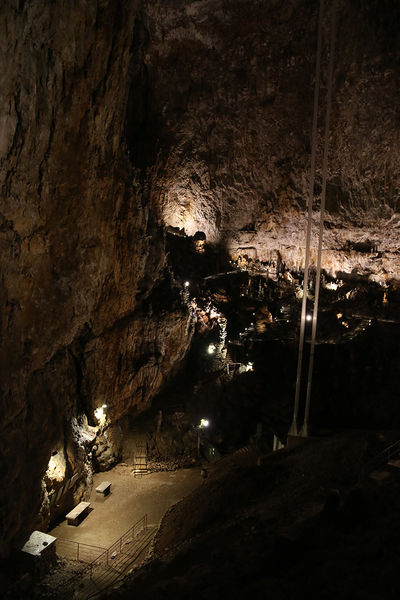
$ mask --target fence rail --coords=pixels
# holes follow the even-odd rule
[[[56,543],[56,551],[59,556],[73,560],[89,563],[96,561],[108,550],[105,548],[61,538],[57,538]]]
[[[364,476],[376,469],[396,458],[400,458],[400,440],[398,440],[370,459],[365,463],[361,471],[360,476]]]
[[[136,523],[127,531],[115,542],[110,546],[106,552],[106,564],[109,565],[112,561],[116,553],[122,553],[124,545],[129,543],[135,539],[143,530],[147,529],[147,513]]]
[[[385,450],[386,456],[388,461],[397,456],[397,458],[400,453],[400,440],[390,446]]]
[[[107,549],[99,546],[95,546],[61,538],[57,538],[56,543],[56,551],[58,555],[72,560],[76,560],[87,563],[91,568],[100,564],[106,564],[108,567],[112,562],[116,554],[123,551],[123,546],[132,541],[143,531],[147,529],[147,513]]]

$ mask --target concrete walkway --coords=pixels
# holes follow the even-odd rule
[[[202,483],[199,468],[184,469],[173,472],[161,472],[148,474],[139,478],[135,478],[132,473],[133,466],[122,463],[110,471],[95,474],[92,494],[90,500],[92,509],[88,516],[77,526],[68,525],[66,519],[49,533],[53,536],[107,548],[123,534],[144,515],[148,514],[148,523],[158,525],[166,511]],[[103,481],[108,481],[112,483],[110,495],[105,498],[96,493],[95,488]]]

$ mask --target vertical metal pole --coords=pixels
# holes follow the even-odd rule
[[[303,427],[302,426],[301,435],[306,437],[308,434],[308,425],[312,384],[313,369],[315,349],[316,334],[318,313],[320,285],[322,245],[324,224],[324,218],[326,194],[327,169],[329,145],[330,117],[331,115],[333,68],[335,49],[336,21],[336,14],[337,2],[335,1],[332,20],[330,46],[330,55],[328,77],[327,104],[326,114],[323,165],[323,179],[321,197],[319,232],[319,238],[315,290],[315,296],[313,314],[311,344],[307,388],[305,412]]]
[[[303,284],[303,293],[301,314],[298,357],[294,408],[292,424],[289,431],[290,435],[298,435],[297,422],[299,407],[304,341],[305,333],[306,311],[309,272],[310,254],[310,247],[312,220],[312,213],[314,193],[317,134],[318,113],[320,78],[321,53],[322,41],[322,24],[324,8],[324,0],[320,0],[320,7],[318,23],[318,32],[317,53],[314,98],[313,120],[312,131],[311,166],[308,208],[308,213],[306,235],[305,262]]]
[[[79,543],[77,543],[77,560],[79,560]]]

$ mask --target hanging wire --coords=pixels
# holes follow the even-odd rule
[[[292,424],[289,433],[293,435],[298,435],[297,424],[299,405],[304,343],[306,315],[307,295],[309,274],[310,252],[310,246],[312,222],[312,213],[314,194],[315,172],[318,114],[320,80],[322,37],[322,27],[324,8],[324,0],[320,0],[320,5],[318,25],[318,31],[317,52],[315,82],[312,134],[311,163],[310,181],[308,207],[308,215],[306,233],[306,241],[305,260],[303,284],[303,292],[300,327],[298,358],[294,408]]]
[[[319,229],[319,239],[317,259],[314,307],[313,311],[312,330],[310,355],[305,410],[305,415],[301,435],[308,436],[308,425],[312,384],[317,323],[318,315],[320,284],[322,247],[324,228],[324,218],[326,194],[327,171],[328,159],[330,122],[332,102],[332,92],[333,70],[335,49],[336,27],[337,1],[334,2],[331,30],[330,51],[328,78],[327,101],[324,140],[323,167],[323,176],[321,198]]]

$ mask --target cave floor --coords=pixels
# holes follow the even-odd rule
[[[199,468],[183,469],[171,472],[166,471],[150,473],[142,477],[134,477],[132,471],[133,467],[125,463],[121,463],[108,472],[95,474],[93,480],[93,489],[90,500],[92,510],[86,518],[77,526],[68,525],[66,519],[48,533],[56,537],[107,548],[122,535],[146,513],[150,524],[158,525],[166,511],[202,483]],[[105,498],[96,493],[95,488],[103,481],[111,482],[111,493]]]

